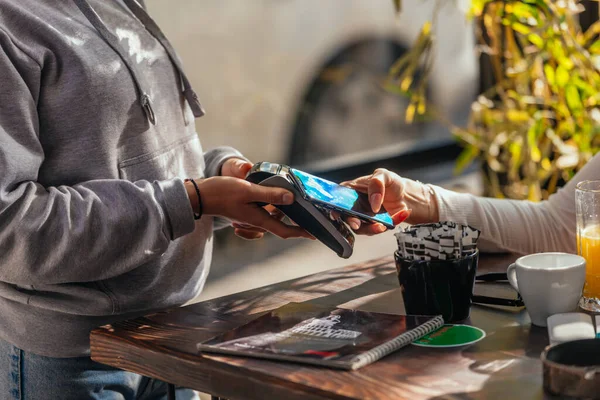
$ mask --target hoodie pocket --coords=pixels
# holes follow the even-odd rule
[[[204,244],[212,234],[212,219],[205,218],[198,222],[195,231],[170,243],[169,247],[163,255],[122,275],[101,282],[102,291],[112,300],[113,314],[118,314],[173,305],[178,297],[191,293],[196,294],[195,282],[200,280],[203,270],[199,265],[203,260]],[[164,147],[137,155],[122,161],[118,165],[120,178],[134,182],[142,179],[147,181],[192,178],[203,178],[205,165],[202,148],[198,137],[195,133],[176,140]],[[136,147],[122,149],[128,154],[136,154],[131,151]],[[137,143],[138,148],[148,148],[147,143]]]
[[[199,138],[194,132],[194,134],[180,139],[161,149],[134,157],[120,162],[118,166],[120,178],[131,181],[146,180],[163,180],[175,178],[203,178],[205,165],[202,149]]]

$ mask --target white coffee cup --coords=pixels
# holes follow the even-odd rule
[[[581,296],[585,279],[585,271],[586,263],[584,258],[577,255],[565,253],[538,253],[521,257],[508,267],[507,276],[510,283],[520,294],[524,302],[533,324],[543,327],[547,326],[547,318],[553,314],[576,311]]]

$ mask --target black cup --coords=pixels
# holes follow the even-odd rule
[[[395,252],[395,257],[397,270],[407,315],[442,315],[445,322],[450,323],[462,321],[468,318],[470,314],[471,301],[478,262],[478,250],[472,254],[460,259],[448,260],[412,260],[404,259],[399,252]]]

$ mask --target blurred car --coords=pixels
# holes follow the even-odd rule
[[[464,122],[477,90],[478,70],[472,26],[466,22],[461,7],[466,0],[437,2],[432,0],[403,0],[403,12],[397,16],[391,0],[271,0],[145,0],[149,10],[179,52],[187,72],[208,114],[197,120],[197,129],[206,148],[226,144],[236,147],[254,161],[264,160],[302,166],[319,164],[338,165],[351,164],[361,160],[393,156],[428,141],[450,138],[448,131],[433,122],[408,125],[404,123],[405,98],[384,92],[380,84],[392,63],[409,48],[424,22],[431,19],[436,4],[443,4],[436,27],[435,66],[431,74],[429,91],[431,102],[443,113],[456,123]]]

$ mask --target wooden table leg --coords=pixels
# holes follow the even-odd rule
[[[167,399],[170,400],[176,400],[175,386],[173,385],[175,384],[168,384],[168,388]]]
[[[167,399],[170,400],[176,400],[176,396],[175,387],[173,384],[168,384],[168,388]],[[216,396],[211,395],[211,400],[227,400],[227,399]]]

